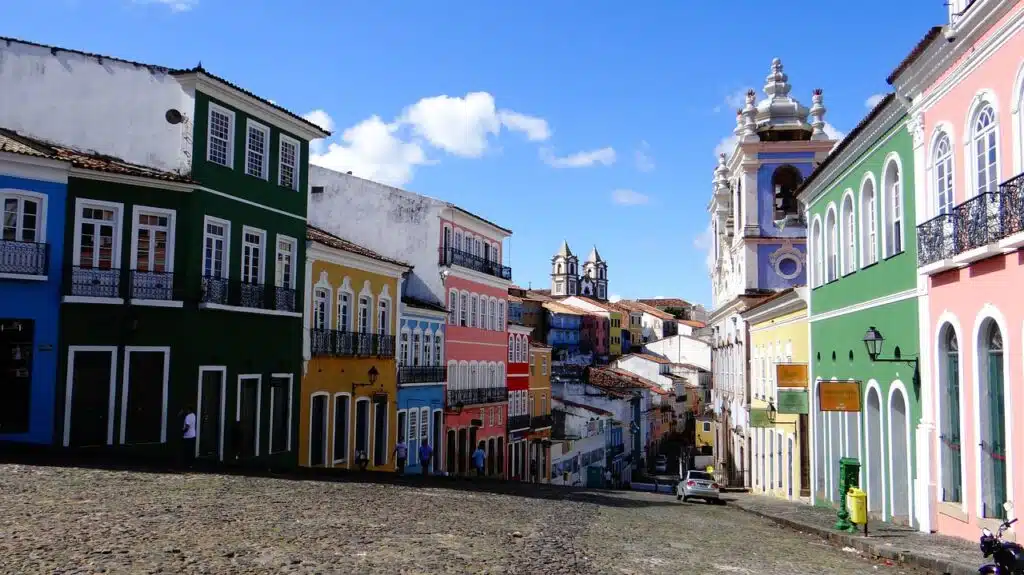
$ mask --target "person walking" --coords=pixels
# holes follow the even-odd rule
[[[429,443],[427,438],[423,438],[420,446],[418,452],[422,475],[425,477],[429,475],[429,469],[433,453],[433,450]]]
[[[408,454],[408,447],[404,439],[400,439],[393,450],[393,454],[396,458],[396,470],[399,475],[404,475]]]
[[[191,468],[195,457],[196,441],[196,429],[197,419],[194,409],[189,405],[183,410],[184,414],[182,429],[182,441],[180,463],[183,468]]]
[[[485,444],[482,440],[478,445],[477,449],[472,454],[473,465],[476,471],[476,477],[483,477],[484,471],[484,465],[486,457]]]

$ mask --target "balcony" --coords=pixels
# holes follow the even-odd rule
[[[536,415],[530,418],[529,427],[533,430],[539,430],[552,427],[553,423],[553,417],[549,414],[542,415]]]
[[[999,191],[982,193],[956,206],[948,213],[940,215],[918,226],[918,266],[920,275],[931,275],[966,265],[1002,253],[1007,253],[1024,246],[1024,173],[1001,184]]]
[[[514,431],[528,429],[530,428],[531,417],[527,414],[519,415],[508,417],[508,431]]]
[[[174,298],[174,273],[165,272],[130,270],[129,292],[129,298],[137,300],[160,301],[170,301],[181,298]]]
[[[437,383],[446,381],[447,369],[442,366],[407,366],[403,365],[398,367],[398,383],[403,384],[426,383]]]
[[[45,278],[48,272],[49,254],[49,245],[44,243],[25,242],[9,240],[0,240],[0,275],[22,277],[26,279]]]
[[[506,402],[508,398],[508,394],[507,387],[495,387],[489,388],[451,389],[447,390],[447,405],[454,407],[461,404],[463,407],[475,405],[494,403]]]
[[[457,266],[465,268],[501,279],[511,281],[511,268],[494,261],[466,252],[452,248],[441,248],[439,251],[439,264],[445,266]]]
[[[364,357],[393,358],[395,354],[395,336],[388,335],[323,329],[310,329],[311,356],[328,357]]]
[[[80,266],[72,266],[65,282],[65,295],[80,298],[113,299],[122,298],[121,281],[121,270],[112,268],[103,268]]]
[[[252,309],[295,313],[297,309],[297,299],[296,290],[287,288],[210,276],[203,276],[201,283],[201,290],[200,303]]]

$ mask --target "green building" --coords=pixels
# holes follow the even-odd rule
[[[799,192],[810,223],[810,384],[812,388],[812,488],[815,504],[839,505],[839,459],[852,456],[861,462],[860,485],[867,492],[870,515],[907,524],[913,519],[914,435],[920,415],[918,358],[919,332],[915,229],[913,141],[905,111],[892,94],[883,99],[810,176]],[[872,356],[864,339],[875,339],[884,338],[880,351]]]
[[[192,407],[197,415],[195,455],[217,461],[286,466],[297,464],[299,385],[302,375],[302,304],[305,282],[305,240],[309,141],[330,135],[316,125],[201,69],[171,70],[60,49],[62,58],[78,58],[68,89],[77,81],[97,89],[89,74],[108,66],[111,71],[110,99],[124,99],[125,115],[137,114],[122,135],[153,155],[155,166],[168,156],[181,160],[180,169],[163,171],[129,162],[65,149],[80,162],[106,161],[101,176],[78,177],[72,168],[66,206],[63,288],[55,426],[56,443],[80,451],[167,460],[182,454],[184,411]],[[70,148],[96,149],[86,130],[80,140],[60,142]],[[129,95],[118,94],[119,85],[135,80],[137,90]]]

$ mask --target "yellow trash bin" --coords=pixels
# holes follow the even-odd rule
[[[847,494],[847,507],[849,515],[849,521],[854,524],[859,525],[863,525],[867,523],[867,496],[866,492],[856,487],[851,487]]]

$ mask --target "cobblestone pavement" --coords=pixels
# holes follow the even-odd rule
[[[892,567],[881,566],[730,507],[680,503],[665,495],[562,490],[554,487],[525,487],[520,495],[403,484],[313,481],[197,474],[162,474],[0,464],[0,573],[191,573],[530,574],[609,574],[748,573],[761,575],[807,573],[903,573]]]

